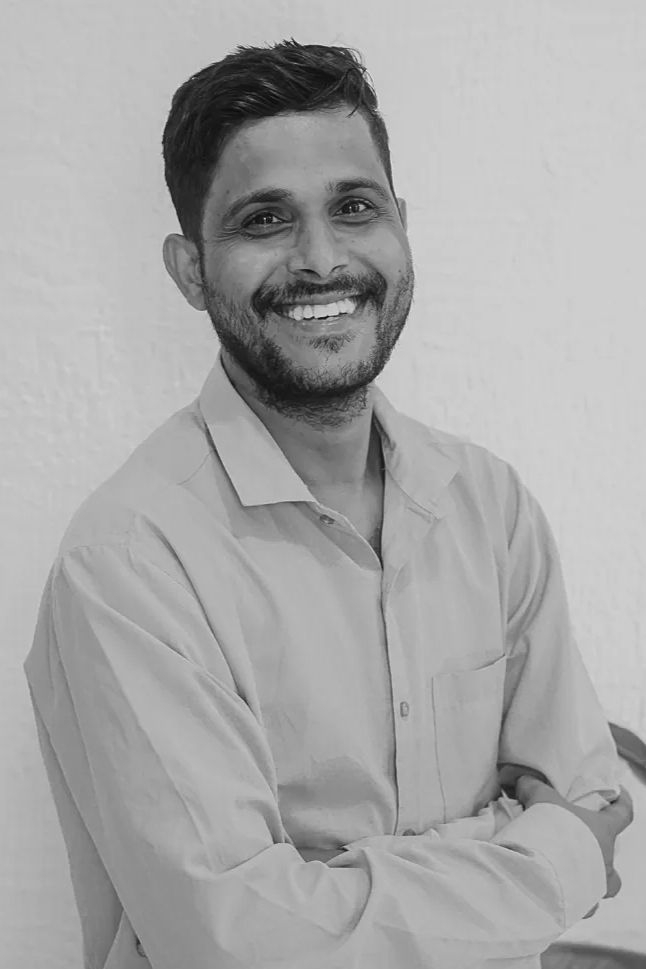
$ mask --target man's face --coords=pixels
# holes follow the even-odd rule
[[[205,207],[200,258],[205,305],[223,347],[239,369],[252,378],[264,400],[279,409],[343,401],[371,383],[383,370],[406,322],[413,296],[414,272],[406,231],[365,120],[357,113],[348,118],[349,107],[330,111],[284,115],[246,124],[227,145],[219,162]],[[309,333],[306,326],[281,312],[285,304],[339,294],[359,294],[362,302],[354,313],[343,316],[340,333]],[[231,213],[232,205],[249,192],[278,188],[291,196],[278,201],[255,201]],[[357,179],[357,187],[336,191],[337,182]],[[385,194],[365,184],[365,180],[377,181]]]

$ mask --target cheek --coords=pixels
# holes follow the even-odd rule
[[[250,272],[242,265],[234,265],[229,260],[219,259],[212,259],[206,266],[206,280],[210,295],[213,301],[233,310],[238,310],[250,302],[256,291],[253,287],[253,278]]]
[[[379,238],[375,238],[369,250],[365,255],[382,274],[390,280],[405,275],[410,261],[410,251],[407,243],[396,234],[390,232],[382,234]]]
[[[229,259],[220,276],[222,289],[239,305],[249,305],[253,299],[257,297],[267,290],[269,281],[275,274],[275,264],[266,258],[262,259],[251,253],[242,253],[237,255],[235,259]]]

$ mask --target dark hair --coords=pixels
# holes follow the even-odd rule
[[[184,235],[200,246],[204,203],[218,162],[226,144],[247,120],[271,117],[282,112],[303,112],[330,109],[346,104],[365,117],[395,198],[387,130],[378,109],[378,101],[358,51],[350,48],[315,45],[301,45],[293,39],[265,48],[239,46],[235,52],[201,70],[181,85],[174,95],[162,139],[166,182]]]

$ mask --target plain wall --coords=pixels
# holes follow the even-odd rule
[[[408,3],[185,0],[18,2],[4,2],[0,52],[2,296],[0,338],[0,620],[3,654],[0,701],[0,857],[0,969],[81,969],[80,936],[61,836],[38,747],[22,664],[31,644],[40,595],[64,528],[81,501],[158,425],[197,395],[219,347],[207,316],[191,311],[167,275],[160,255],[163,237],[179,228],[162,178],[161,135],[173,92],[189,75],[240,45],[286,40],[358,47],[373,79],[390,136],[396,193],[406,199],[417,283],[409,324],[378,384],[398,407],[421,420],[483,444],[515,465],[546,511],[559,544],[579,646],[608,716],[646,735],[646,416],[644,256],[646,249],[646,4],[641,0],[451,0]]]

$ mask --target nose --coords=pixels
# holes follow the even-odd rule
[[[288,269],[294,275],[313,274],[324,279],[332,275],[334,271],[348,266],[347,240],[329,224],[320,220],[311,220],[307,224],[303,224],[288,258]]]

